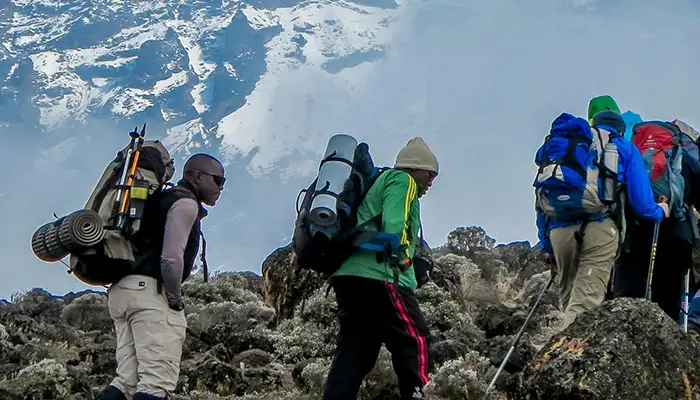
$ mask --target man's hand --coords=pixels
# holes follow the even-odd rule
[[[669,218],[670,216],[670,211],[668,203],[668,199],[664,196],[662,196],[659,198],[659,202],[658,204],[660,205],[664,212],[665,218]]]
[[[184,308],[184,304],[182,300],[179,301],[174,303],[170,302],[169,303],[169,308],[176,311],[182,311]]]
[[[178,297],[170,295],[170,293],[166,293],[166,296],[169,308],[176,311],[182,311],[184,308],[184,302],[183,302],[181,297],[177,296]]]

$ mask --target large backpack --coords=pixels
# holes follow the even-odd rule
[[[686,123],[680,120],[676,119],[671,122],[671,124],[676,125],[682,133],[681,138],[681,146],[686,154],[700,161],[700,152],[697,144],[700,139],[700,134],[692,127]]]
[[[668,200],[671,216],[680,220],[685,219],[687,211],[683,198],[685,182],[681,173],[682,167],[683,147],[683,143],[688,146],[688,136],[683,134],[677,125],[663,121],[646,121],[636,124],[633,128],[632,141],[641,153],[648,174],[650,178],[653,192],[657,200],[663,196]]]
[[[610,140],[615,134],[603,129],[591,128],[587,121],[567,113],[563,113],[553,121],[550,132],[537,152],[535,161],[539,168],[534,184],[537,204],[546,215],[557,219],[575,221],[586,221],[599,217],[614,215],[619,204],[621,192],[621,184],[617,181],[618,159],[617,146]]]
[[[130,144],[118,152],[115,158],[108,164],[89,197],[84,208],[40,227],[32,237],[32,247],[38,258],[49,262],[58,261],[70,254],[69,271],[85,284],[102,286],[114,283],[134,270],[140,261],[151,254],[139,252],[135,244],[141,242],[139,236],[140,222],[147,205],[156,204],[162,191],[174,174],[174,162],[164,145],[159,140],[144,140],[145,125],[139,134],[136,129],[130,133],[132,139]]]
[[[367,193],[379,176],[388,169],[375,167],[366,143],[358,144],[350,135],[336,135],[329,140],[325,156],[319,165],[319,174],[309,187],[301,191],[297,199],[297,219],[294,234],[293,244],[297,265],[300,269],[315,271],[324,275],[332,275],[360,244],[359,238],[364,233],[364,229],[372,220],[357,226],[357,209]],[[322,203],[330,200],[327,207]],[[298,201],[304,195],[301,205]],[[332,213],[336,216],[324,216]],[[375,234],[376,238],[382,234]]]

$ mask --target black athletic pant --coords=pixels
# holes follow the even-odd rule
[[[675,321],[678,321],[681,311],[681,299],[684,289],[684,277],[688,269],[692,267],[692,245],[681,238],[660,234],[658,240],[652,279],[652,302],[657,303],[662,310]],[[614,291],[615,297],[630,297],[643,298],[646,292],[653,234],[653,229],[639,229],[630,238],[630,252],[622,254],[616,266],[614,285]]]
[[[397,375],[402,399],[414,399],[413,394],[417,392],[422,395],[422,387],[428,383],[429,356],[428,347],[429,330],[414,294],[411,290],[374,279],[348,276],[332,277],[332,285],[336,294],[340,327],[339,338],[335,357],[328,376],[323,400],[338,400],[355,399],[364,377],[373,369],[383,342],[391,354],[394,370]]]

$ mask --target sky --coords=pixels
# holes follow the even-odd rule
[[[613,95],[622,110],[632,110],[646,119],[680,119],[700,129],[700,46],[700,3],[692,0],[611,0],[601,1],[565,0],[432,0],[428,2],[404,2],[386,57],[333,75],[316,69],[299,69],[280,78],[261,107],[272,110],[255,134],[259,150],[250,163],[239,161],[226,166],[230,184],[204,224],[209,248],[232,246],[229,256],[215,255],[210,264],[226,269],[259,271],[263,257],[288,241],[293,224],[296,193],[312,179],[330,133],[346,132],[369,144],[376,164],[392,165],[397,152],[413,136],[422,136],[440,160],[440,174],[426,196],[420,200],[426,238],[432,247],[443,244],[449,232],[459,226],[481,225],[499,243],[523,240],[537,243],[532,184],[535,175],[534,154],[548,132],[551,123],[562,111],[585,117],[589,98],[603,94]],[[0,217],[6,277],[0,281],[0,298],[38,285],[58,294],[87,288],[65,273],[65,267],[38,262],[28,250],[28,238],[39,225],[50,220],[52,210],[64,215],[86,200],[92,185],[123,140],[123,131],[104,140],[89,135],[78,139],[53,137],[48,150],[37,155],[24,146],[0,148],[0,202],[4,212]],[[258,168],[283,147],[288,149],[287,166],[262,175]],[[254,111],[241,110],[240,120],[254,121]],[[27,168],[18,168],[7,161],[23,157]],[[82,149],[91,149],[80,163],[73,156]],[[27,201],[8,203],[8,196],[20,196]],[[96,165],[100,168],[80,173],[82,165]],[[293,140],[280,144],[280,135]],[[254,92],[248,101],[259,100]]]

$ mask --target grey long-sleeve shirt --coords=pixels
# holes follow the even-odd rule
[[[181,285],[184,267],[184,254],[189,235],[199,213],[199,206],[195,200],[188,198],[181,198],[173,203],[167,214],[164,233],[163,246],[160,263],[164,289],[169,305],[177,305],[181,300]]]

